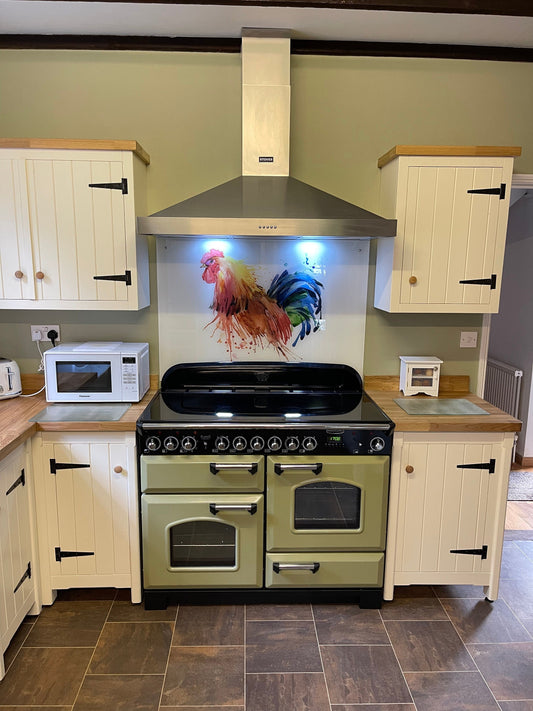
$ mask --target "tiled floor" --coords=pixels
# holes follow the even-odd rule
[[[124,590],[64,591],[52,607],[45,608],[39,618],[26,618],[5,656],[9,674],[0,684],[0,711],[113,711],[345,711],[533,711],[533,540],[509,540],[505,542],[500,599],[492,604],[484,600],[481,588],[470,586],[413,587],[397,589],[394,602],[384,604],[382,610],[361,610],[355,605],[260,605],[182,606],[151,612],[130,604]]]

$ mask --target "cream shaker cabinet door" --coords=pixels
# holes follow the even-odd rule
[[[397,236],[391,240],[379,240],[378,250],[375,306],[391,312],[435,312],[492,313],[498,310],[512,175],[513,158],[424,158],[408,156],[396,159],[397,166],[382,168],[394,172],[381,177],[385,183],[393,181],[395,186],[382,186],[386,203],[395,192],[393,211],[398,223]],[[390,213],[391,205],[383,205],[383,210]]]
[[[497,595],[511,449],[513,434],[484,435],[473,433],[468,435],[400,435],[394,447],[401,447],[401,453],[395,452],[391,474],[391,512],[389,520],[387,574],[388,584],[473,584],[491,586],[487,596],[493,600]]]
[[[40,526],[41,557],[43,561],[43,601],[47,602],[52,590],[73,587],[132,587],[132,598],[139,585],[139,546],[134,437],[127,441],[120,435],[99,435],[86,436],[75,434],[60,437],[42,434],[37,508]]]
[[[0,199],[0,249],[2,277],[0,308],[105,309],[134,310],[149,305],[148,261],[145,237],[136,235],[136,211],[145,211],[142,195],[144,190],[144,163],[127,151],[64,150],[54,149],[2,149],[0,153],[0,170],[9,190]],[[17,250],[9,250],[14,233],[17,237]]]

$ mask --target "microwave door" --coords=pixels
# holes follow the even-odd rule
[[[119,401],[121,397],[121,381],[120,358],[96,356],[82,358],[65,358],[57,357],[49,365],[47,381],[47,399],[66,402],[92,402]]]

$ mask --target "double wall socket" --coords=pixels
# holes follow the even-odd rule
[[[46,334],[51,330],[55,330],[58,334],[55,342],[60,341],[60,330],[59,325],[30,325],[32,341],[52,341]]]

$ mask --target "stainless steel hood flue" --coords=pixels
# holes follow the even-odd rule
[[[383,218],[289,176],[290,94],[290,39],[288,30],[267,30],[245,29],[242,35],[242,176],[236,178],[150,216],[138,218],[139,233],[167,236],[227,235],[238,237],[319,237],[350,238],[393,237],[396,233],[396,221]]]

